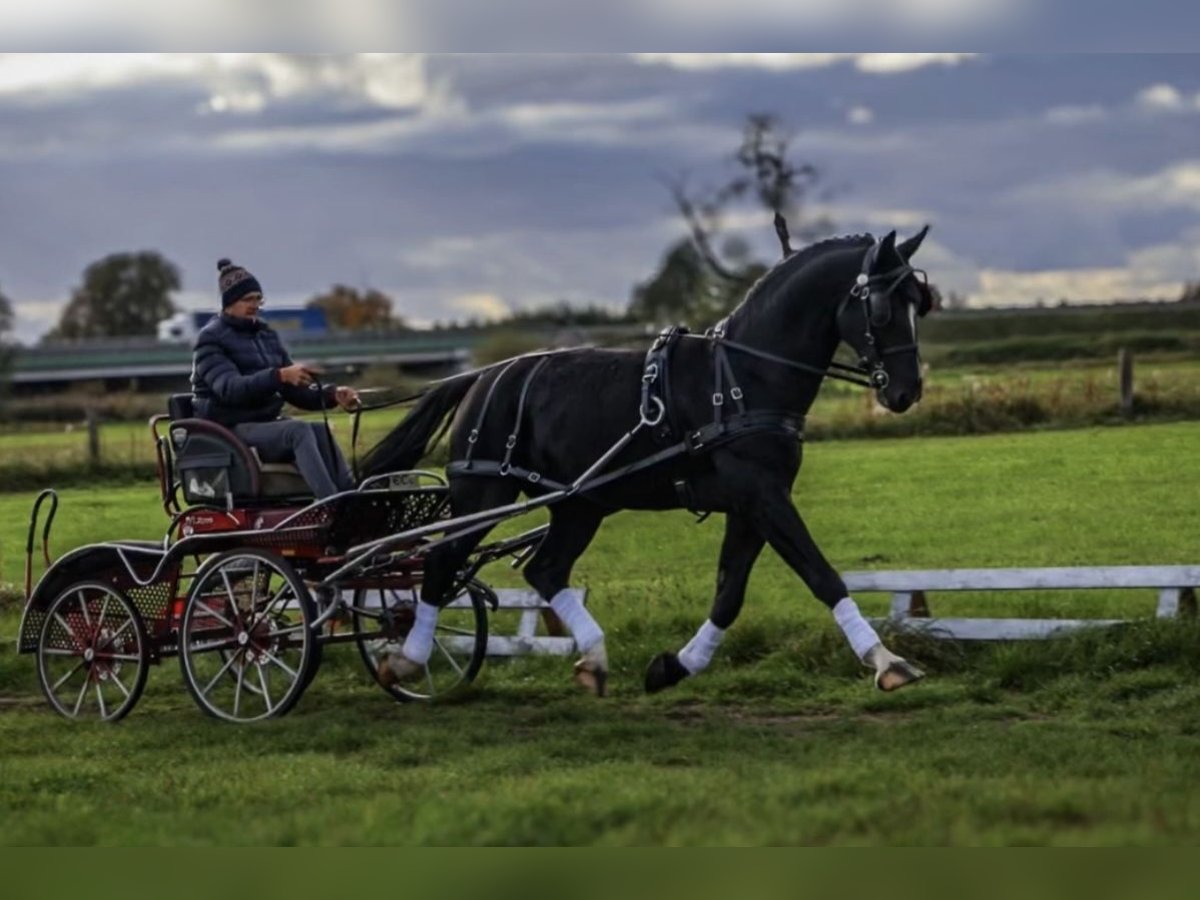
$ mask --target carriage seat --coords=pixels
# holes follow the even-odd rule
[[[188,503],[225,503],[230,497],[235,505],[276,505],[285,502],[312,502],[312,492],[294,464],[262,463],[255,448],[250,447],[232,430],[216,422],[195,417],[192,394],[174,394],[168,400],[169,427],[168,431],[173,467],[181,483],[184,497]]]

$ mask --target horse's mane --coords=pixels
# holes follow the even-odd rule
[[[782,281],[816,257],[830,250],[852,247],[864,247],[874,242],[874,237],[868,233],[834,236],[809,245],[789,255],[777,263],[754,282],[748,290],[745,297],[737,309],[753,302],[760,294],[773,289]]]

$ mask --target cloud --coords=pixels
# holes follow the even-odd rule
[[[1144,272],[1131,267],[1111,267],[1030,272],[1007,271],[985,268],[979,271],[979,290],[968,295],[968,303],[973,306],[1032,306],[1040,302],[1053,305],[1061,301],[1106,303],[1137,299],[1172,300],[1178,298],[1182,286],[1180,281],[1172,279],[1164,280],[1152,272]]]
[[[505,318],[512,311],[507,303],[500,297],[492,293],[480,292],[459,295],[449,300],[449,307],[458,315],[473,318],[481,318],[487,320],[497,320]]]
[[[1063,105],[1050,108],[1044,115],[1045,120],[1053,125],[1073,126],[1104,121],[1108,116],[1107,110],[1100,104],[1088,104],[1086,105]]]
[[[1062,178],[1050,183],[1034,183],[1022,187],[1012,193],[1011,198],[1025,202],[1054,202],[1073,205],[1078,209],[1103,209],[1109,212],[1122,211],[1145,211],[1150,212],[1177,209],[1200,211],[1200,159],[1178,161],[1156,172],[1144,175],[1132,175],[1106,170],[1096,170]]]
[[[909,71],[931,65],[955,65],[977,55],[969,53],[872,53],[864,54],[842,53],[635,53],[635,59],[645,64],[661,64],[684,70],[694,71],[736,68],[776,71],[793,71],[822,68],[851,62],[858,71],[875,74],[890,74]]]
[[[54,103],[102,92],[159,85],[188,86],[208,95],[204,107],[210,111],[256,113],[275,103],[324,98],[346,106],[360,106],[393,110],[421,107],[431,92],[424,76],[424,58],[414,54],[365,54],[330,56],[302,56],[275,53],[223,54],[120,53],[116,54],[0,54],[0,97],[22,98],[24,103]]]
[[[1146,88],[1139,93],[1136,98],[1137,105],[1153,111],[1175,111],[1182,110],[1185,105],[1184,97],[1178,89],[1169,84],[1159,83]]]
[[[969,304],[976,306],[1027,306],[1039,302],[1054,304],[1061,300],[1102,303],[1133,300],[1176,300],[1180,295],[1184,284],[1195,280],[1200,268],[1200,226],[1186,230],[1175,240],[1129,251],[1123,265],[1022,271],[984,267],[979,270],[977,286],[967,291]]]
[[[868,107],[861,105],[855,105],[848,109],[846,115],[847,120],[850,124],[859,125],[867,125],[873,122],[875,117],[873,111]]]

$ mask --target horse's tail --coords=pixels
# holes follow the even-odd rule
[[[402,421],[365,455],[362,468],[362,477],[415,468],[428,451],[431,440],[442,421],[458,407],[469,390],[484,372],[480,371],[462,375],[448,380],[425,395]]]

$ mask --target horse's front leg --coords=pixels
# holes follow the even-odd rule
[[[873,628],[861,614],[854,600],[849,596],[843,580],[820,552],[786,490],[767,490],[757,497],[750,514],[755,527],[766,541],[802,579],[817,598],[826,605],[856,654],[864,664],[875,671],[875,683],[882,690],[891,691],[921,679],[923,672],[886,648]]]
[[[697,674],[708,666],[726,631],[736,619],[742,607],[747,583],[754,564],[764,544],[764,539],[747,517],[733,513],[727,515],[725,533],[720,556],[715,597],[709,616],[689,643],[677,653],[666,651],[653,659],[645,675],[645,691],[654,693],[677,684],[685,678]]]

